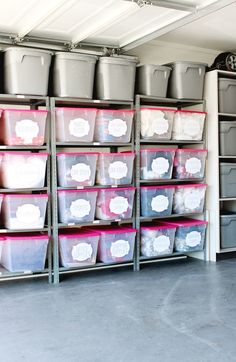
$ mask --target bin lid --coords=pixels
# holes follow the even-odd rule
[[[88,54],[75,53],[71,52],[56,52],[55,54],[56,58],[67,59],[72,59],[85,61],[93,63],[97,63],[96,62],[98,58],[97,56]]]
[[[103,234],[112,234],[129,233],[136,233],[137,230],[131,227],[118,227],[108,226],[104,226],[104,227],[93,229],[96,233]]]
[[[173,61],[175,62],[171,62],[163,65],[166,66],[173,67],[174,65],[181,64],[190,65],[201,66],[208,67],[208,64],[206,63],[201,62],[187,61]]]
[[[100,63],[113,64],[117,64],[126,65],[137,64],[138,62],[138,60],[134,58],[135,59],[130,58],[114,57],[100,57],[99,60]]]
[[[162,70],[160,71],[167,70],[171,70],[171,67],[168,67],[164,65],[148,64],[141,64],[143,65],[138,65],[137,68],[147,68],[145,67],[153,68],[155,70]]]
[[[164,225],[171,225],[181,227],[185,227],[201,225],[207,225],[208,223],[207,221],[194,219],[189,219],[185,218],[187,219],[181,219],[166,221],[160,222]]]
[[[175,225],[159,224],[155,224],[153,225],[144,225],[140,227],[141,231],[146,230],[156,230],[167,229],[171,229],[171,228],[175,229],[176,227]]]
[[[46,54],[53,55],[53,52],[49,50],[33,48],[23,47],[9,47],[5,49],[2,51],[7,52],[13,52],[11,51],[22,53],[31,53],[29,54],[37,53],[41,53]]]

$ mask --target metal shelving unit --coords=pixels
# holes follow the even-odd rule
[[[203,111],[205,108],[205,100],[194,100],[182,99],[184,100],[165,98],[151,97],[140,95],[136,95],[135,101],[136,119],[135,140],[136,162],[136,227],[138,231],[137,236],[137,240],[135,254],[135,270],[139,270],[142,264],[152,263],[167,260],[172,260],[176,258],[186,258],[186,255],[174,252],[173,254],[159,257],[150,257],[150,258],[141,256],[140,239],[140,227],[142,222],[151,222],[155,220],[174,218],[182,216],[189,217],[199,216],[206,217],[206,213],[198,214],[186,214],[182,215],[178,214],[173,214],[166,217],[142,217],[140,210],[141,197],[140,196],[140,186],[147,185],[164,185],[173,184],[200,183],[204,181],[204,179],[188,179],[180,180],[182,179],[174,180],[176,179],[168,180],[155,180],[149,181],[145,180],[141,180],[140,173],[140,150],[143,145],[153,145],[158,144],[169,145],[171,144],[181,146],[187,145],[191,147],[191,145],[201,145],[203,148],[206,144],[205,138],[206,130],[206,126],[203,135],[203,140],[199,141],[186,141],[171,140],[167,141],[161,140],[160,141],[140,139],[141,123],[141,119],[140,112],[141,106],[154,106],[161,107],[166,106],[179,109],[188,107],[201,106]]]
[[[33,110],[42,107],[49,111],[46,127],[46,143],[42,146],[10,146],[0,145],[0,153],[6,151],[32,151],[39,152],[43,150],[47,152],[50,158],[50,103],[48,97],[34,96],[16,95],[0,94],[0,104],[5,106],[6,105],[26,106]],[[2,267],[0,267],[0,281],[6,280],[19,279],[43,277],[47,276],[50,284],[52,281],[52,256],[51,233],[51,206],[50,197],[49,197],[47,209],[46,226],[42,229],[12,230],[0,229],[0,234],[12,234],[19,233],[23,234],[36,233],[47,233],[49,237],[49,242],[47,254],[47,266],[44,270],[35,272],[28,270],[20,272],[12,272],[8,271]],[[50,161],[48,157],[46,173],[45,187],[41,188],[17,189],[7,189],[1,188],[0,193],[46,193],[50,194],[50,181],[51,177],[50,166]]]
[[[57,191],[64,189],[77,189],[75,187],[66,188],[58,187],[57,182],[57,171],[56,154],[58,149],[63,148],[94,148],[92,147],[103,148],[109,147],[111,151],[116,152],[117,148],[122,147],[128,147],[134,152],[134,130],[132,133],[131,142],[127,143],[107,143],[93,142],[89,143],[73,142],[56,142],[55,112],[55,108],[60,107],[86,107],[106,109],[112,108],[115,109],[133,109],[133,102],[109,101],[92,100],[75,98],[64,98],[56,97],[50,99],[51,113],[51,165],[52,177],[51,181],[52,197],[52,222],[53,244],[53,279],[55,284],[59,283],[60,278],[60,274],[81,272],[91,270],[96,270],[129,266],[135,266],[135,260],[127,263],[113,263],[109,264],[97,263],[92,266],[69,268],[60,267],[59,260],[58,231],[64,229],[71,229],[80,228],[88,226],[110,225],[131,224],[135,227],[135,217],[123,220],[122,219],[112,220],[94,220],[93,222],[74,224],[75,223],[63,224],[58,222],[58,214]],[[118,186],[95,186],[85,188],[110,188]],[[83,187],[78,187],[78,189],[83,189]],[[124,185],[118,187],[125,187]]]
[[[221,246],[220,233],[221,235],[220,217],[221,209],[225,208],[227,210],[235,212],[236,210],[236,197],[220,197],[220,170],[219,166],[221,161],[234,160],[236,156],[220,156],[219,133],[219,123],[221,119],[232,120],[236,118],[236,114],[224,113],[219,112],[219,102],[218,98],[219,88],[219,78],[236,78],[236,73],[234,72],[218,70],[214,70],[206,73],[205,84],[205,98],[207,102],[208,122],[208,137],[209,159],[207,173],[207,182],[209,185],[209,192],[207,198],[207,209],[209,210],[210,218],[210,227],[211,229],[209,241],[210,245],[210,261],[217,261],[218,254],[233,252],[236,252],[236,248],[228,248],[222,249]]]

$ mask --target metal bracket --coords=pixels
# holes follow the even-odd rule
[[[24,37],[23,37],[15,36],[17,37],[12,38],[12,44],[17,45],[15,44],[20,44],[21,43],[25,40]]]

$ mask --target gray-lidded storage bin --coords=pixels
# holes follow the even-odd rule
[[[220,121],[219,125],[220,137],[220,155],[225,156],[227,156],[236,155],[236,118],[235,121]]]
[[[107,100],[114,100],[133,101],[134,95],[135,78],[136,70],[136,65],[137,61],[136,59],[117,57],[101,57],[99,60],[96,71],[96,95],[98,99]]]
[[[19,47],[12,47],[5,50],[4,61],[4,65],[5,77],[4,84],[5,92],[11,94],[16,94],[35,95],[46,96],[48,92],[49,69],[51,62],[51,58],[52,52],[44,50],[39,50],[27,48]]]
[[[220,244],[221,242],[221,248],[229,248],[236,247],[236,213],[228,212],[224,211],[220,216],[220,222],[221,228],[220,233],[221,239]]]
[[[172,98],[183,99],[183,98],[192,99],[203,99],[203,90],[205,73],[207,64],[187,61],[179,61],[171,63],[164,65],[172,68],[172,71],[170,77],[168,91],[168,96]]]
[[[229,113],[233,114],[236,113],[236,79],[224,78],[220,78],[219,81],[218,85],[219,89],[219,112],[222,113]]]
[[[163,66],[147,64],[148,65],[142,65],[137,67],[136,82],[136,92],[143,95],[150,96],[162,97],[162,98],[166,97],[167,91],[168,82],[171,70],[171,68]]]
[[[220,193],[221,197],[236,197],[236,163],[220,163]]]
[[[97,58],[96,56],[73,53],[59,52],[55,54],[55,61],[53,71],[53,92],[55,96],[66,97],[76,97],[83,98],[92,99],[93,95],[94,75]]]

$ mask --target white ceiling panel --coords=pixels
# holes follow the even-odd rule
[[[182,27],[159,38],[159,40],[164,41],[190,45],[219,50],[236,50],[236,4],[234,1],[234,3],[219,10],[209,15]]]
[[[167,25],[189,14],[187,12],[181,11],[155,6],[148,5],[141,7],[138,11],[131,15],[118,20],[101,32],[98,32],[93,36],[87,38],[86,41],[89,42],[101,44],[111,44],[122,47],[128,43],[132,42],[139,38],[143,36]]]

